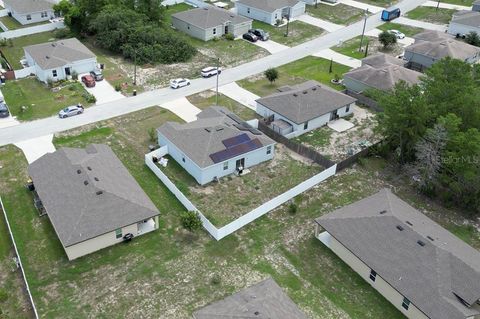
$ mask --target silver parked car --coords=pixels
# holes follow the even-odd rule
[[[79,103],[79,104],[71,106],[69,106],[65,108],[58,113],[58,116],[61,118],[65,118],[70,117],[76,115],[82,114],[84,112],[84,108],[82,104]]]

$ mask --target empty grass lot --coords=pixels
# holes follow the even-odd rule
[[[365,56],[365,52],[368,40],[368,50],[367,55],[372,55],[380,52],[395,56],[401,54],[403,51],[403,47],[399,44],[392,45],[386,48],[379,42],[377,37],[364,37],[362,47],[362,51],[359,51],[360,44],[361,40],[361,35],[352,39],[346,41],[341,44],[331,48],[333,50],[337,52],[353,58],[359,59],[363,59]]]
[[[441,8],[437,9],[433,7],[424,7],[420,6],[413,10],[408,12],[405,16],[412,19],[425,21],[427,22],[439,24],[448,24],[450,21],[454,12],[457,10],[445,9]]]
[[[63,84],[61,89],[57,92],[54,92],[43,83],[34,78],[26,78],[21,80],[7,81],[6,85],[2,87],[2,92],[13,116],[17,116],[17,119],[24,121],[47,117],[58,113],[63,108],[70,105],[81,103],[85,106],[89,106],[84,97],[85,90],[80,82]],[[22,106],[26,107],[26,111],[22,111]]]
[[[408,37],[412,37],[417,34],[424,31],[424,29],[395,23],[389,22],[383,24],[378,27],[377,28],[383,31],[392,30],[397,30],[403,33]]]
[[[362,19],[364,15],[364,11],[360,9],[350,6],[343,4],[339,4],[332,6],[325,4],[319,3],[317,7],[308,5],[306,12],[311,15],[320,19],[329,21],[336,24],[344,25],[348,25],[358,21]]]
[[[348,72],[351,69],[347,66],[333,62],[332,73],[329,72],[330,61],[326,59],[310,56],[300,60],[287,64],[278,68],[279,74],[279,78],[272,84],[261,74],[236,82],[246,89],[260,96],[265,96],[277,92],[277,89],[283,86],[302,83],[308,80],[315,80],[339,90],[343,89],[343,86],[339,85],[332,85],[331,80],[335,77],[335,73],[341,78],[344,73]]]
[[[220,93],[219,94],[218,101],[218,105],[226,108],[234,113],[244,120],[249,120],[253,119],[257,117],[256,112],[250,109],[236,101]],[[190,102],[202,110],[211,106],[216,105],[216,95],[214,91],[206,91],[186,97]]]
[[[318,37],[325,33],[325,30],[309,24],[305,23],[301,21],[294,21],[289,24],[289,32],[287,38],[285,35],[287,26],[286,25],[279,27],[273,26],[269,24],[253,20],[253,27],[254,28],[262,29],[270,33],[270,40],[289,46],[294,46],[313,39]]]
[[[217,243],[203,231],[193,235],[181,229],[179,215],[184,209],[143,163],[143,157],[150,142],[147,130],[169,120],[179,121],[173,114],[156,107],[67,132],[53,141],[58,146],[82,146],[94,142],[108,143],[161,211],[160,227],[158,231],[136,238],[130,243],[117,245],[71,262],[67,261],[64,252],[46,216],[39,217],[32,204],[32,195],[23,187],[27,178],[26,163],[21,152],[13,146],[0,148],[0,189],[19,247],[36,303],[42,318],[82,318],[131,317],[177,319],[190,318],[193,310],[220,299],[271,275],[299,307],[312,319],[362,318],[369,319],[385,318],[394,319],[405,318],[398,311],[344,263],[314,237],[312,219],[371,194],[388,185],[394,186],[399,195],[454,232],[478,249],[480,241],[477,231],[462,224],[466,221],[457,213],[443,208],[416,194],[395,170],[391,172],[387,162],[376,158],[363,160],[362,164],[346,170],[295,199],[299,209],[295,215],[290,214],[287,207],[283,206]]]
[[[39,33],[12,39],[11,43],[12,45],[8,45],[0,47],[0,49],[8,61],[11,65],[13,69],[21,69],[22,67],[20,61],[24,56],[24,52],[23,47],[30,45],[38,44],[50,41],[55,40],[54,32],[42,32],[44,33]]]
[[[398,2],[400,1],[398,0],[356,0],[356,1],[365,3],[377,6],[384,7],[389,7],[393,5]]]

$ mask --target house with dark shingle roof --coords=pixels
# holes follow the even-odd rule
[[[257,103],[256,112],[270,123],[271,128],[275,131],[280,134],[289,136],[291,133],[297,136],[325,125],[330,121],[352,114],[354,104],[356,99],[328,87],[315,81],[308,81],[299,85],[282,87],[278,92],[256,100]]]
[[[306,7],[305,2],[298,0],[239,0],[234,3],[238,14],[249,18],[273,25],[277,24],[277,20],[282,20],[287,17],[294,18],[299,16],[305,13]]]
[[[408,318],[451,319],[474,319],[480,317],[480,253],[445,229],[402,200],[386,188],[375,194],[316,219],[316,237],[346,263]]]
[[[468,33],[473,32],[480,34],[480,12],[476,11],[461,10],[463,11],[458,11],[453,14],[450,22],[448,28],[447,32],[452,35],[459,37],[465,37]]]
[[[422,71],[445,57],[450,57],[455,59],[459,59],[468,63],[476,63],[480,58],[480,48],[474,46],[458,40],[448,34],[437,31],[426,31],[414,36],[415,42],[409,46],[405,48],[404,60],[408,60],[407,67],[416,70]]]
[[[40,0],[3,0],[4,5],[10,16],[17,20],[20,24],[25,25],[36,23],[44,21],[47,21],[55,16],[52,1]]]
[[[384,91],[388,91],[394,88],[396,84],[402,81],[406,82],[407,84],[414,85],[420,83],[421,73],[404,67],[405,61],[386,54],[376,54],[362,60],[362,66],[352,70],[344,74],[344,79],[343,83],[347,90],[357,93],[361,93],[371,89],[375,89]]]
[[[77,148],[61,148],[53,153],[49,153],[41,157],[29,165],[28,172],[33,182],[35,192],[70,260],[83,256],[123,241],[123,237],[128,234],[138,236],[157,229],[159,224],[158,218],[159,212],[155,206],[126,168],[114,153],[108,145],[92,144],[83,149]]]
[[[244,170],[258,164],[272,159],[274,155],[274,141],[223,107],[213,106],[204,110],[197,115],[197,120],[189,123],[182,124],[174,122],[167,122],[157,129],[159,146],[166,147],[170,156],[192,176],[199,184],[203,185],[231,174],[242,174]]]
[[[70,38],[23,47],[28,67],[34,67],[37,78],[41,81],[46,83],[50,80],[55,81],[60,80],[64,80],[74,72],[78,74],[87,73],[96,69],[97,65],[96,55],[91,51],[76,38]]]
[[[269,278],[258,283],[224,299],[206,306],[198,310],[193,313],[193,319],[228,319],[239,318],[247,319],[251,318],[264,319],[307,319],[307,317],[273,279]]]
[[[172,15],[172,26],[176,29],[201,40],[206,41],[220,37],[226,34],[230,34],[236,37],[240,37],[250,29],[252,28],[252,20],[236,14],[224,9],[217,8],[208,4],[207,6],[180,12]]]

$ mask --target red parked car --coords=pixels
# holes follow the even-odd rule
[[[96,85],[94,77],[91,75],[86,75],[82,76],[81,80],[85,85],[85,86],[89,88],[94,87]]]

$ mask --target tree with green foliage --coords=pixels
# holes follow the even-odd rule
[[[279,76],[279,73],[277,69],[273,68],[268,68],[264,73],[265,76],[272,85],[278,78]]]
[[[471,31],[466,35],[465,40],[468,44],[470,44],[476,46],[480,46],[480,37],[477,32],[473,31]]]
[[[194,232],[198,230],[202,227],[202,222],[198,213],[193,211],[187,211],[182,213],[180,217],[181,219],[182,226],[186,229],[191,232]]]
[[[380,33],[378,37],[379,42],[385,47],[383,48],[387,48],[397,43],[397,39],[396,35],[387,31],[384,31]]]

